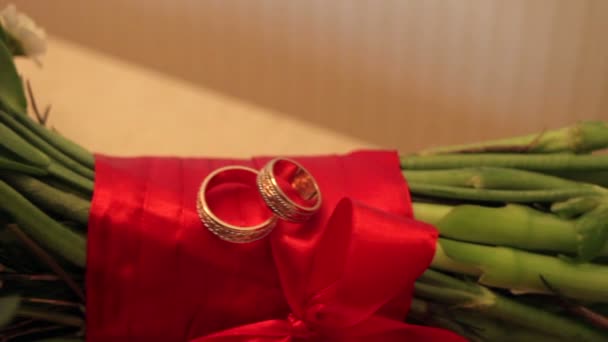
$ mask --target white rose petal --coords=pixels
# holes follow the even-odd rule
[[[19,42],[26,56],[36,59],[36,57],[43,55],[46,51],[46,34],[44,30],[36,25],[34,21],[25,14],[17,12],[15,5],[11,4],[0,12],[0,23],[8,34],[13,38]]]

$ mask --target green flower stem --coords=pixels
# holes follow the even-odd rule
[[[587,189],[594,190],[600,193],[608,194],[608,190],[602,188],[595,185],[582,183],[564,179],[535,172],[513,169],[489,167],[479,167],[477,168],[468,168],[453,170],[407,170],[403,171],[404,176],[408,181],[413,183],[463,187],[480,189],[511,190],[530,190],[553,189]]]
[[[82,147],[57,133],[47,129],[33,121],[28,116],[16,114],[12,116],[15,118],[30,130],[34,132],[53,146],[80,163],[90,169],[94,169],[94,156],[88,151]]]
[[[483,272],[481,268],[475,264],[464,262],[459,261],[454,258],[450,257],[445,251],[443,247],[442,243],[438,242],[436,246],[435,254],[432,261],[431,266],[438,269],[452,272],[464,275],[467,275],[477,277],[481,276]]]
[[[480,335],[477,334],[477,326],[473,327],[469,325],[461,324],[461,319],[455,319],[452,313],[454,310],[448,311],[448,308],[443,305],[417,298],[413,298],[410,304],[407,318],[414,321],[414,323],[420,323],[424,325],[428,325],[440,327],[454,332],[468,339],[472,342],[483,342]],[[479,325],[480,330],[484,328]]]
[[[469,280],[465,280],[432,269],[428,269],[418,278],[417,282],[431,285],[440,286],[455,291],[460,291],[466,293],[470,293],[474,295],[478,295],[490,290],[483,286]],[[445,303],[451,303],[450,301]]]
[[[575,125],[559,129],[528,135],[488,141],[479,143],[467,144],[435,148],[424,150],[419,154],[423,155],[464,152],[518,152],[541,153],[570,152],[579,153],[584,152],[588,152],[608,147],[608,123],[599,121],[581,122]]]
[[[431,301],[438,302],[456,308],[478,312],[486,317],[502,320],[541,333],[562,338],[568,341],[604,341],[608,336],[581,322],[564,317],[538,307],[524,304],[517,301],[500,295],[485,287],[448,276],[432,270],[427,270],[423,276],[415,283],[415,295]],[[457,319],[460,316],[453,316]],[[454,282],[458,285],[453,286]]]
[[[417,298],[413,298],[411,303],[410,305],[410,309],[409,313],[415,315],[417,319],[419,319],[424,318],[428,316],[427,313],[430,312],[430,303],[422,299]]]
[[[583,182],[599,185],[604,187],[608,187],[608,169],[603,171],[589,171],[581,172],[579,171],[555,172],[554,175],[559,177],[573,180]]]
[[[38,320],[42,320],[47,322],[59,324],[67,326],[78,327],[84,327],[84,319],[80,317],[72,315],[61,313],[55,312],[51,312],[33,308],[23,307],[22,305],[17,311],[17,315],[21,317],[29,318]]]
[[[530,203],[539,202],[552,202],[568,200],[569,198],[598,194],[597,190],[590,188],[547,189],[545,190],[497,190],[479,189],[421,183],[409,182],[410,191],[414,194],[440,198],[477,201],[502,202]]]
[[[14,132],[4,124],[0,122],[0,144],[2,146],[33,166],[46,167],[50,164],[50,158],[41,152],[35,147]]]
[[[0,111],[0,120],[1,120],[18,134],[32,144],[38,148],[44,153],[51,158],[62,164],[71,170],[90,179],[94,179],[94,173],[92,169],[84,166],[66,155],[37,135],[6,112]]]
[[[608,155],[579,155],[563,153],[543,154],[518,154],[496,153],[474,153],[469,154],[455,154],[441,155],[421,156],[413,155],[401,157],[401,164],[402,168],[407,170],[434,169],[453,169],[485,166],[502,167],[546,172],[550,173],[568,171],[604,171],[608,170]]]
[[[72,231],[54,220],[35,206],[24,197],[3,181],[0,180],[0,198],[2,198],[2,209],[8,213],[24,231],[27,234],[36,241],[47,248],[51,251],[60,255],[73,264],[81,267],[85,267],[86,255],[86,241],[85,237]]]
[[[42,176],[47,174],[46,168],[42,168],[21,163],[4,157],[0,155],[0,170],[5,171],[13,171],[22,173],[26,174]]]
[[[60,164],[53,162],[49,165],[48,171],[50,175],[54,176],[63,182],[74,187],[74,188],[87,194],[92,194],[94,186],[94,182],[93,181],[71,171]]]
[[[425,203],[413,203],[414,215],[417,219],[434,225],[439,231],[441,236],[461,241],[503,246],[507,246],[536,251],[550,251],[567,254],[577,254],[582,242],[579,238],[578,220],[568,220],[560,218],[553,214],[544,212],[525,206],[510,204],[503,207],[487,207],[475,205],[465,205],[453,206]],[[604,243],[605,249],[608,249],[608,243]]]
[[[608,302],[608,267],[599,264],[585,263],[580,263],[546,255],[542,255],[505,247],[486,246],[440,238],[438,243],[442,247],[437,249],[436,255],[432,263],[432,267],[443,270],[474,275],[479,275],[479,283],[489,286],[508,289],[515,293],[552,293],[543,283],[542,277],[563,295],[572,298],[604,303]]]
[[[418,298],[414,298],[410,306],[409,317],[437,326],[453,331],[473,342],[493,341],[494,342],[553,342],[566,341],[554,335],[550,335],[520,326],[518,326],[502,320],[494,319],[480,313],[471,310],[448,308],[443,305],[424,300]]]
[[[6,181],[11,186],[33,202],[35,204],[66,219],[79,223],[85,226],[88,224],[88,220],[91,202],[73,194],[60,190],[45,183],[35,178],[20,174],[8,173],[6,174],[0,174],[0,178]]]
[[[447,215],[456,208],[455,206],[443,204],[436,203],[414,202],[412,204],[414,213],[414,217],[418,220],[423,221],[432,225],[436,225],[438,223]]]

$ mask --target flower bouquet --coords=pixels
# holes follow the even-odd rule
[[[593,153],[608,146],[608,122],[581,122],[569,127],[519,137],[431,149],[399,157],[391,151],[365,151],[342,156],[295,157],[313,178],[321,209],[300,222],[272,219],[273,229],[245,243],[234,243],[205,223],[205,212],[195,202],[202,179],[229,165],[242,165],[255,173],[273,158],[242,160],[155,158],[115,158],[91,153],[45,126],[46,115],[35,110],[36,120],[27,116],[26,92],[12,60],[20,55],[35,58],[45,51],[44,32],[11,6],[0,13],[0,341],[372,341],[573,341],[608,341],[608,155]],[[255,215],[267,211],[254,185],[236,196],[225,196],[235,189],[215,191],[219,199],[232,204],[215,207],[234,222],[242,223],[253,206]]]

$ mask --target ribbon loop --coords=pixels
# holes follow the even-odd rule
[[[409,333],[409,325],[403,322],[405,315],[398,317],[380,311],[383,307],[402,294],[410,295],[411,285],[426,268],[433,256],[437,232],[433,228],[403,217],[399,217],[348,199],[343,199],[338,204],[314,247],[308,281],[303,287],[293,281],[306,270],[296,267],[288,261],[294,257],[294,248],[298,242],[297,233],[278,233],[272,240],[273,254],[283,286],[284,293],[290,303],[303,303],[292,308],[293,312],[286,320],[289,329],[285,337],[315,341],[319,338],[333,340],[347,340],[361,338],[375,339],[402,329],[405,338]],[[266,324],[257,331],[258,337],[271,336],[278,332]],[[241,334],[240,326],[213,336]],[[295,313],[299,311],[303,311],[303,319],[298,319]],[[249,324],[244,329],[251,332]]]

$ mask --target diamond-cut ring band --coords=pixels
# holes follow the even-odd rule
[[[275,158],[266,164],[260,171],[257,177],[257,184],[263,199],[273,212],[282,219],[292,222],[303,222],[307,220],[319,210],[322,201],[320,191],[317,183],[313,176],[300,164],[290,159],[282,158]],[[280,187],[283,183],[284,187]]]
[[[214,234],[226,241],[237,243],[246,243],[255,241],[264,237],[272,231],[277,221],[277,217],[269,211],[269,218],[260,223],[255,224],[251,226],[237,226],[229,223],[219,218],[211,209],[207,200],[207,195],[210,190],[223,183],[241,183],[241,184],[255,187],[258,171],[251,168],[240,166],[231,166],[218,169],[209,174],[203,182],[200,188],[197,199],[197,209],[199,217],[205,226]]]

